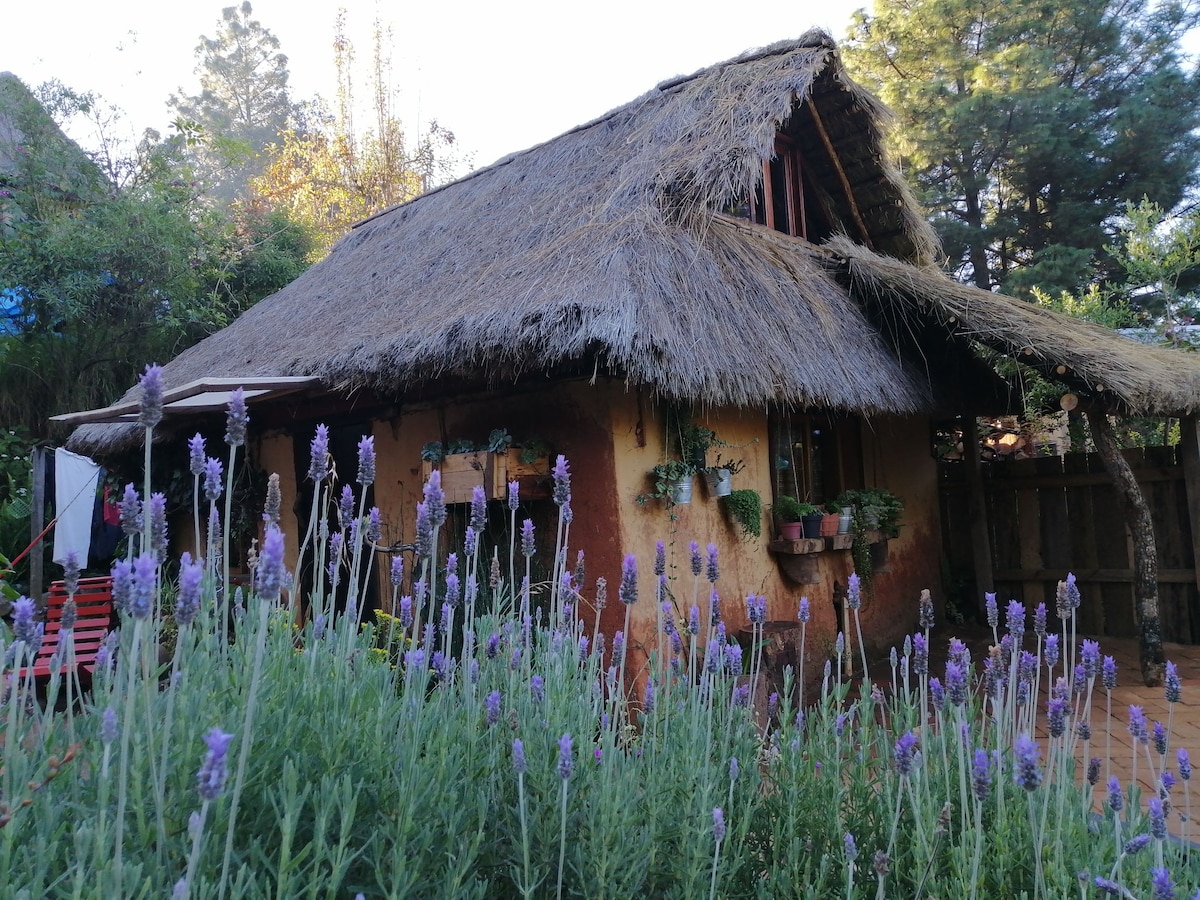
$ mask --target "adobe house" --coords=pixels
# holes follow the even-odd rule
[[[484,440],[496,428],[519,440],[535,437],[570,460],[574,475],[571,551],[585,550],[589,583],[602,574],[611,587],[602,627],[611,636],[624,616],[615,589],[626,551],[641,559],[641,597],[652,598],[654,541],[666,542],[673,591],[684,616],[690,602],[689,539],[721,549],[720,589],[730,630],[745,624],[745,594],[766,595],[769,620],[793,622],[801,595],[812,602],[810,631],[829,646],[838,626],[834,589],[845,584],[853,563],[842,541],[778,543],[767,521],[761,538],[748,538],[699,487],[691,504],[640,503],[652,467],[677,453],[669,431],[680,416],[712,429],[725,444],[714,450],[745,461],[734,487],[756,489],[768,508],[779,491],[822,503],[846,488],[884,486],[904,499],[903,526],[862,614],[868,645],[884,649],[914,627],[921,588],[939,595],[941,538],[931,431],[936,418],[1009,410],[1017,396],[980,357],[982,349],[1007,355],[1054,378],[1086,404],[1113,411],[1194,413],[1200,369],[1184,355],[1150,349],[1096,327],[953,282],[938,271],[935,235],[882,148],[886,110],[847,77],[831,38],[818,31],[664,82],[624,107],[361,223],[301,278],[168,364],[165,438],[177,442],[205,427],[219,442],[226,391],[240,383],[249,391],[254,465],[283,475],[285,508],[301,510],[309,442],[319,421],[333,425],[344,480],[353,481],[352,447],[360,434],[373,433],[380,459],[375,489],[388,543],[410,542],[422,483],[422,449],[429,441]],[[77,425],[69,447],[104,458],[140,441],[132,390],[122,405],[63,418]],[[633,644],[654,644],[655,605],[646,598],[634,605]],[[552,501],[530,498],[520,516],[549,521]],[[284,519],[294,557],[301,526]],[[508,524],[498,499],[492,522]]]

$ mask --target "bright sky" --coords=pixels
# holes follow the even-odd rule
[[[460,148],[479,166],[552,137],[641,95],[659,82],[819,26],[842,39],[853,11],[870,0],[630,0],[589,4],[547,0],[445,0],[405,6],[368,0],[321,3],[317,0],[252,0],[253,16],[276,36],[289,60],[293,99],[336,96],[331,40],[338,6],[347,8],[348,28],[360,66],[368,65],[371,54],[370,28],[376,17],[393,28],[393,86],[398,92],[396,110],[410,132],[423,128],[432,117],[456,133]],[[52,77],[79,91],[93,90],[124,111],[131,136],[150,126],[164,132],[171,117],[165,103],[174,90],[192,94],[198,89],[193,52],[201,35],[216,35],[222,8],[234,0],[28,0],[7,4],[0,71],[11,71],[32,87]],[[361,100],[369,99],[365,67],[357,80]],[[93,144],[87,134],[71,132],[86,148]]]

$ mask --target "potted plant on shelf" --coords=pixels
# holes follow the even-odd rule
[[[855,570],[861,579],[865,588],[869,587],[876,566],[876,558],[885,559],[886,540],[899,536],[900,518],[903,508],[903,500],[886,488],[869,488],[844,491],[835,502],[838,506],[851,508],[853,540],[851,550]],[[875,545],[880,545],[883,549],[876,552]]]
[[[782,495],[776,499],[773,511],[779,522],[779,530],[781,538],[785,540],[793,540],[810,536],[804,524],[804,518],[819,512],[818,508],[810,503],[800,501],[793,497]],[[819,520],[811,537],[819,537]]]
[[[732,491],[721,499],[726,513],[732,521],[740,525],[743,535],[747,537],[761,537],[762,512],[761,497],[757,491],[752,489],[740,489]]]

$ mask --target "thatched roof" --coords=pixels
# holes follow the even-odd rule
[[[669,82],[592,122],[359,224],[320,264],[166,366],[169,387],[209,376],[318,376],[331,391],[364,387],[409,397],[448,381],[485,386],[508,385],[528,375],[572,369],[610,373],[669,398],[753,407],[773,404],[899,413],[945,409],[950,379],[932,378],[925,358],[907,358],[845,285],[845,272],[828,254],[806,242],[721,214],[754,193],[781,128],[795,137],[834,230],[846,232],[907,268],[932,264],[937,241],[901,178],[886,162],[881,143],[887,115],[875,99],[847,79],[830,38],[814,31],[796,41],[778,44]],[[134,434],[126,427],[94,425],[77,430],[71,446],[100,453]]]
[[[93,195],[98,191],[103,178],[93,162],[81,148],[67,137],[25,84],[11,72],[0,72],[0,184],[19,185],[27,168],[24,161],[32,148],[36,148],[40,191],[68,203]]]

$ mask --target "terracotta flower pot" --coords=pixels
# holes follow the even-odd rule
[[[803,522],[793,522],[781,523],[780,528],[780,537],[784,540],[797,540],[803,538]]]

